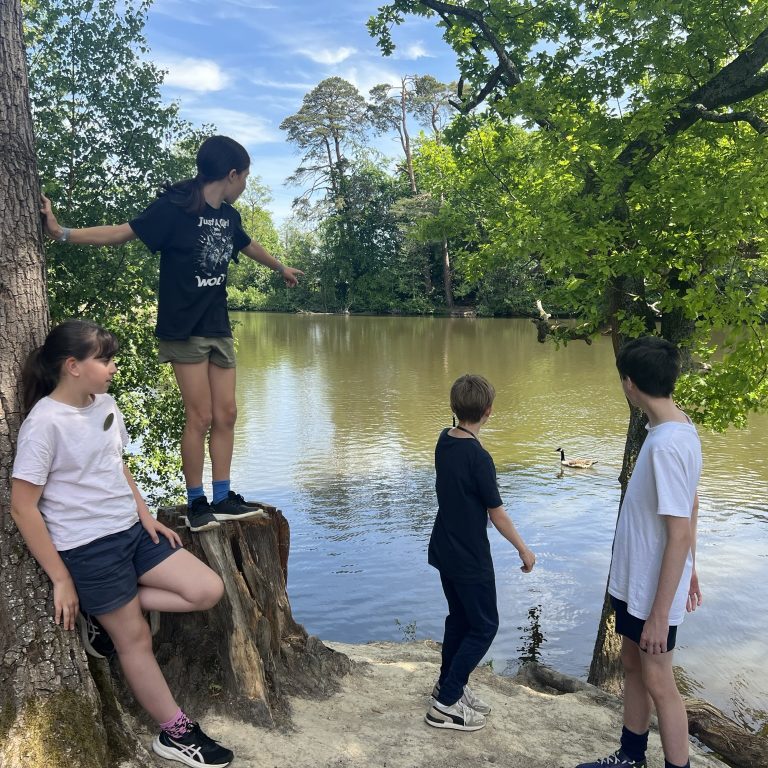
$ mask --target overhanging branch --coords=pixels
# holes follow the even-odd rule
[[[701,119],[708,122],[719,123],[730,123],[745,122],[749,123],[758,134],[763,134],[768,133],[768,123],[756,113],[751,111],[720,113],[709,110],[702,104],[698,104],[694,106],[698,112]]]
[[[536,304],[539,311],[539,317],[531,319],[537,329],[537,339],[539,343],[545,343],[547,336],[552,336],[556,343],[561,343],[566,344],[570,341],[577,340],[581,340],[590,346],[592,343],[592,335],[587,331],[585,326],[570,327],[551,320],[551,315],[544,310],[541,300],[537,300]]]

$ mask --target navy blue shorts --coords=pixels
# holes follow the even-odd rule
[[[76,586],[81,610],[96,616],[114,611],[130,602],[138,594],[138,579],[179,549],[173,549],[166,538],[160,534],[158,545],[154,543],[141,523],[137,522],[127,530],[105,536],[75,548],[59,552]]]
[[[633,641],[639,646],[641,635],[644,627],[645,621],[629,614],[627,603],[618,599],[611,595],[610,597],[612,606],[615,612],[615,626],[617,634],[624,636]],[[669,626],[667,641],[667,652],[673,650],[676,642],[677,626]]]

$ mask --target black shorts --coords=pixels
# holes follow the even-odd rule
[[[166,538],[160,534],[159,541],[156,545],[141,524],[137,522],[127,530],[105,536],[83,545],[59,553],[67,568],[77,589],[80,606],[83,611],[97,616],[114,611],[131,601],[138,594],[138,578],[182,548],[173,549]]]
[[[627,603],[618,599],[611,595],[611,603],[615,613],[615,628],[617,633],[635,642],[639,646],[641,635],[645,624],[645,620],[635,617],[628,613],[627,607]],[[670,626],[667,638],[667,651],[673,650],[676,642],[677,626]]]

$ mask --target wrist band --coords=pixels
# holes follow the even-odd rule
[[[285,273],[286,268],[284,264],[278,261],[276,271],[281,275]]]
[[[60,236],[55,239],[61,243],[66,243],[69,239],[71,233],[71,229],[67,227],[62,227],[62,231]]]

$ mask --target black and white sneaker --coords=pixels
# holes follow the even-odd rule
[[[93,616],[82,611],[78,614],[77,623],[80,631],[80,635],[83,646],[87,654],[96,658],[112,658],[116,653],[116,649],[109,635],[97,619]]]
[[[234,756],[232,751],[223,747],[204,733],[198,723],[193,723],[191,729],[181,737],[173,737],[163,731],[155,738],[152,744],[153,751],[163,758],[183,763],[194,768],[201,766],[209,766],[213,768],[224,768],[230,764]]]
[[[575,768],[601,768],[604,766],[623,766],[626,768],[646,768],[647,764],[644,758],[637,761],[633,760],[624,753],[621,748],[612,754],[604,758],[600,758],[595,761],[581,764]]]
[[[461,699],[454,704],[447,706],[435,701],[431,705],[425,716],[426,723],[433,727],[466,731],[477,731],[486,725],[485,717],[465,704]]]
[[[220,527],[220,524],[214,516],[212,507],[204,495],[195,499],[187,508],[187,515],[184,521],[191,532],[200,532]]]
[[[214,518],[218,521],[225,521],[242,520],[257,517],[269,517],[261,508],[254,506],[249,506],[242,496],[230,490],[227,497],[211,505]]]

